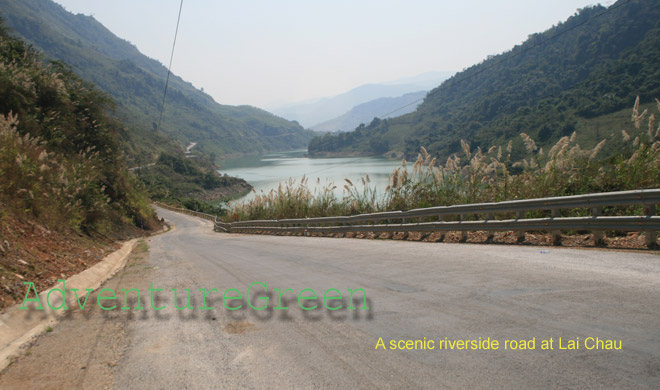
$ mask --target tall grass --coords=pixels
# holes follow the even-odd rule
[[[107,216],[110,199],[104,192],[105,188],[100,182],[98,153],[90,148],[73,158],[71,156],[67,159],[55,153],[50,153],[45,149],[44,144],[38,137],[33,137],[28,134],[21,136],[16,129],[18,122],[17,116],[10,113],[8,116],[0,115],[0,174],[2,178],[1,196],[16,209],[47,219],[47,222],[65,222],[76,228],[86,221]]]
[[[425,207],[569,195],[660,187],[660,127],[656,128],[655,117],[646,110],[639,113],[639,97],[635,103],[631,119],[638,134],[634,139],[626,131],[622,131],[623,147],[612,155],[603,158],[599,156],[607,140],[603,139],[593,149],[584,149],[576,141],[576,133],[563,137],[548,150],[539,149],[533,139],[525,133],[521,134],[526,158],[512,162],[513,142],[509,141],[506,145],[495,145],[485,150],[474,148],[465,140],[461,140],[462,152],[451,156],[442,165],[422,147],[410,171],[406,161],[390,175],[389,184],[381,197],[370,184],[368,176],[363,179],[360,189],[347,179],[342,197],[335,196],[333,183],[310,190],[307,177],[298,182],[290,180],[269,193],[258,194],[249,202],[233,205],[227,220],[274,219],[345,215],[380,211],[401,210]],[[660,112],[660,102],[656,99],[658,112]],[[644,123],[648,129],[641,129]]]

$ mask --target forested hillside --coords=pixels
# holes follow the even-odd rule
[[[620,131],[629,120],[629,108],[639,94],[643,103],[651,103],[656,96],[660,96],[660,9],[655,2],[644,0],[621,0],[607,8],[599,5],[582,9],[565,21],[542,33],[533,34],[522,44],[505,53],[494,56],[457,74],[429,93],[416,112],[398,118],[374,121],[367,126],[348,133],[318,137],[310,141],[309,154],[318,155],[361,151],[368,154],[402,154],[415,157],[422,145],[433,155],[445,157],[461,150],[460,139],[469,140],[472,146],[486,148],[513,140],[519,146],[515,150],[523,152],[519,135],[524,132],[534,138],[540,147],[551,145],[575,131],[586,146],[592,146],[604,138],[611,138],[605,149],[611,149],[621,140]]]
[[[14,215],[36,219],[55,230],[72,229],[83,232],[108,232],[130,223],[139,227],[155,226],[154,215],[145,192],[128,172],[121,156],[120,143],[125,137],[123,126],[105,113],[111,102],[106,95],[59,64],[44,65],[37,52],[8,35],[4,27],[0,24],[0,223],[6,217]]]
[[[149,162],[155,159],[159,150],[167,149],[164,145],[170,138],[185,146],[189,142],[197,142],[199,151],[218,155],[239,152],[257,152],[305,147],[313,134],[294,122],[285,120],[255,107],[219,105],[209,96],[173,74],[170,80],[161,130],[162,134],[156,134],[155,130],[167,74],[167,69],[160,63],[141,54],[134,45],[117,37],[92,17],[72,14],[50,0],[0,0],[0,13],[13,33],[42,51],[47,59],[61,60],[71,65],[74,73],[95,84],[114,97],[117,104],[117,114],[126,125],[132,140],[127,150],[137,163]]]

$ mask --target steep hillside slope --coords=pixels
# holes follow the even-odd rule
[[[153,216],[147,197],[128,173],[119,147],[124,134],[121,124],[106,115],[109,97],[90,84],[85,82],[59,64],[43,66],[37,52],[7,34],[0,24],[0,202],[5,210],[14,211],[40,219],[45,223],[86,231],[112,228],[130,221],[139,226],[147,223]]]
[[[129,172],[121,155],[121,141],[124,137],[122,125],[106,115],[109,98],[90,84],[85,82],[59,64],[45,66],[36,52],[8,34],[0,23],[0,288],[0,308],[13,304],[18,297],[25,294],[24,281],[34,281],[40,290],[53,284],[56,280],[70,276],[101,260],[106,252],[114,249],[115,240],[144,234],[146,230],[160,228],[145,192]]]
[[[590,143],[585,146],[592,146],[605,136],[620,141],[620,121],[599,122],[593,125],[596,119],[605,115],[613,115],[632,106],[638,94],[643,102],[651,102],[653,98],[660,95],[660,10],[654,2],[643,0],[621,0],[607,8],[598,6],[582,9],[566,21],[544,32],[530,35],[527,41],[508,52],[492,57],[457,74],[429,93],[415,113],[392,119],[377,121],[353,132],[317,138],[310,143],[310,153],[314,155],[360,151],[379,154],[384,142],[392,151],[415,157],[422,145],[432,154],[443,158],[461,150],[460,139],[469,140],[473,147],[489,148],[493,144],[503,145],[511,139],[520,146],[519,134],[524,132],[534,138],[540,146],[547,146],[577,130],[579,138],[589,131]]]
[[[137,141],[152,142],[164,89],[167,69],[160,63],[143,55],[130,43],[117,37],[92,17],[72,14],[50,0],[0,0],[0,11],[8,26],[23,39],[43,51],[47,59],[62,60],[71,65],[74,72],[85,79],[94,83],[113,96],[117,102],[118,114],[129,127],[131,134]],[[258,108],[247,106],[236,107],[217,104],[212,98],[178,77],[173,75],[170,80],[166,106],[161,127],[163,133],[184,145],[196,141],[201,152],[220,154],[240,152],[256,152],[304,147],[313,134],[296,123],[285,120]]]

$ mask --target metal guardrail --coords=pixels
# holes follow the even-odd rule
[[[168,210],[177,212],[205,219],[211,221],[215,223],[216,219],[216,216],[195,211],[175,207],[156,201],[151,202],[155,204],[160,207]]]
[[[660,228],[660,217],[656,216],[656,205],[660,203],[660,189],[640,190],[521,200],[475,204],[434,207],[404,211],[383,212],[348,216],[272,220],[257,220],[227,223],[216,219],[214,230],[235,233],[268,233],[272,234],[299,233],[394,232],[434,232],[461,231],[464,238],[468,231],[482,230],[490,232],[499,231],[516,231],[520,240],[525,231],[543,230],[552,232],[555,242],[559,239],[561,230],[587,230],[593,232],[594,240],[598,242],[602,241],[602,232],[608,230],[631,231],[646,231],[646,245],[652,246],[656,245],[656,233]],[[604,206],[632,206],[643,206],[644,210],[643,215],[623,216],[601,216]],[[560,217],[560,209],[590,208],[592,217]],[[531,211],[550,211],[551,216],[546,218],[524,218],[525,213]],[[516,214],[514,219],[495,219],[494,214],[505,215]],[[448,217],[457,218],[459,221],[443,221]],[[478,220],[467,220],[469,216],[477,216]],[[424,222],[429,219],[437,219],[437,221]]]

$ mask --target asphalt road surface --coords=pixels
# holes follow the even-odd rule
[[[172,232],[149,239],[148,272],[140,280],[144,310],[116,310],[126,323],[127,348],[111,372],[113,387],[143,389],[180,388],[397,388],[500,389],[567,388],[660,389],[660,256],[652,253],[519,246],[455,244],[304,237],[288,237],[213,233],[210,222],[160,209],[158,213],[177,226]],[[305,289],[313,289],[319,299],[300,301],[305,307],[318,306],[313,310],[302,310],[296,295]],[[179,306],[186,306],[186,288],[191,290],[192,310],[175,310],[171,289],[177,288]],[[244,296],[253,282],[268,282],[266,294],[262,285],[253,285],[251,303],[266,310],[252,310]],[[333,311],[324,306],[323,295],[327,289],[338,289],[342,299],[324,301]],[[148,287],[164,289],[156,294],[155,306],[168,306],[161,311],[152,310]],[[243,306],[231,311],[223,306],[223,293],[229,298],[241,293],[243,299],[225,301],[229,307]],[[282,309],[277,310],[279,292],[290,289],[282,295]],[[199,289],[215,290],[204,299]],[[365,289],[367,303],[357,289]],[[490,340],[491,349],[485,349],[484,340]],[[327,296],[338,296],[338,291],[330,290]],[[349,288],[355,291],[351,302]]]

